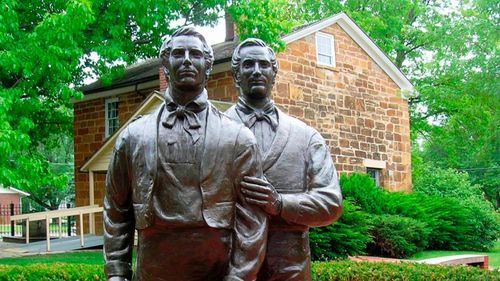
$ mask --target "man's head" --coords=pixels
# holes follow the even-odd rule
[[[266,43],[259,39],[253,38],[249,38],[240,43],[233,52],[232,61],[232,68],[234,80],[241,93],[242,94],[251,99],[261,99],[269,97],[273,86],[278,69],[278,66],[275,53]]]
[[[170,38],[163,43],[160,52],[160,57],[170,84],[175,87],[181,89],[189,90],[196,87],[204,86],[212,69],[213,61],[213,50],[208,44],[203,36],[192,27],[181,27],[172,34]]]

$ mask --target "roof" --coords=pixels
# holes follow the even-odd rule
[[[158,91],[153,91],[140,105],[132,114],[130,118],[128,118],[124,124],[107,139],[105,141],[98,150],[93,153],[85,162],[81,167],[80,171],[87,172],[91,170],[98,171],[103,171],[107,170],[108,163],[112,148],[113,147],[118,136],[130,122],[132,122],[137,116],[146,114],[152,112],[156,107],[162,103],[164,99],[162,95]]]
[[[151,113],[159,107],[164,102],[164,96],[157,91],[153,91],[130,116],[122,126],[116,131],[101,145],[99,149],[92,154],[85,162],[80,169],[81,172],[97,171],[95,172],[107,171],[112,152],[113,147],[119,134],[126,128],[128,124],[132,122],[140,115],[145,115]],[[210,102],[220,110],[226,110],[234,104],[227,102],[209,100]]]
[[[327,18],[295,27],[292,32],[282,37],[286,44],[289,44],[335,23],[339,25],[387,74],[403,91],[413,91],[414,87],[407,77],[401,71],[356,23],[345,13],[339,13]],[[154,58],[133,65],[126,69],[123,76],[112,81],[111,85],[104,85],[100,80],[81,88],[84,94],[89,94],[127,86],[134,85],[139,83],[158,79],[158,71],[161,63],[159,58]],[[228,41],[213,45],[214,56],[214,65],[223,63],[229,61],[234,49],[239,42],[237,41]]]
[[[4,187],[0,185],[0,194],[18,194],[22,196],[30,196],[30,194],[21,190],[17,189],[13,187]]]
[[[119,88],[145,82],[158,79],[159,69],[161,66],[161,58],[151,58],[146,60],[138,62],[125,69],[123,75],[112,80],[111,84],[105,85],[100,79],[88,85],[83,86],[81,89],[85,95],[112,89]],[[229,41],[216,44],[212,46],[214,53],[214,65],[228,61],[232,55],[233,50],[239,42],[235,41]]]

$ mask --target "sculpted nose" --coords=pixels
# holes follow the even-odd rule
[[[262,74],[261,71],[260,67],[258,62],[256,62],[254,68],[254,72],[253,70],[252,75],[256,76],[260,76]]]
[[[186,50],[185,53],[184,57],[183,64],[187,65],[192,64],[189,53],[189,50]]]

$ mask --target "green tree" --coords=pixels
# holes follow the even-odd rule
[[[71,98],[80,98],[81,94],[77,89],[86,78],[96,76],[109,83],[112,78],[122,73],[125,66],[138,60],[157,56],[163,38],[180,25],[213,25],[224,9],[232,11],[240,24],[244,11],[251,10],[246,1],[224,1],[220,0],[198,1],[179,1],[133,0],[119,1],[97,0],[64,0],[42,1],[0,0],[0,183],[33,192],[38,189],[54,189],[63,190],[63,183],[67,184],[66,172],[58,171],[47,157],[46,152],[58,146],[70,145],[61,140],[72,137],[72,113]],[[277,35],[266,37],[266,30],[262,29],[259,34],[271,41],[277,41]],[[51,200],[42,196],[38,199],[52,206]],[[269,34],[279,27],[275,24],[271,24]],[[273,21],[271,14],[262,21]]]
[[[498,51],[500,15],[500,2],[481,0],[453,1],[447,0],[372,0],[368,1],[352,0],[339,1],[295,0],[291,6],[295,7],[295,19],[300,17],[308,22],[324,18],[339,12],[345,12],[356,21],[391,59],[399,67],[411,78],[418,94],[409,97],[412,140],[423,141],[422,160],[444,168],[452,168],[470,173],[472,182],[481,185],[488,198],[498,207],[500,199],[500,181],[497,175],[500,169],[500,115],[497,110],[500,106],[499,61]]]

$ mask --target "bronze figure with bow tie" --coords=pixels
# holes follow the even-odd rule
[[[232,67],[235,83],[240,92],[238,103],[225,113],[235,120],[244,124],[254,133],[263,156],[263,165],[264,179],[250,176],[244,177],[241,186],[246,201],[265,210],[270,217],[269,233],[266,257],[258,278],[263,281],[310,281],[310,257],[308,233],[309,227],[321,226],[329,224],[338,219],[342,209],[342,197],[335,168],[327,145],[319,133],[311,127],[279,110],[274,104],[271,98],[271,92],[278,69],[275,53],[262,40],[250,38],[237,45],[232,57]]]
[[[189,26],[178,30],[163,44],[160,55],[170,84],[165,94],[165,103],[155,112],[130,123],[122,132],[117,139],[108,171],[104,203],[104,240],[105,270],[108,280],[139,280],[143,281],[168,280],[188,280],[192,281],[219,280],[256,280],[258,271],[264,259],[268,225],[268,218],[264,211],[244,200],[241,191],[241,182],[245,176],[258,179],[263,177],[260,153],[254,136],[248,128],[233,121],[216,109],[208,100],[205,85],[213,63],[212,50],[202,35]],[[134,273],[131,264],[135,229],[138,233],[137,254]]]

